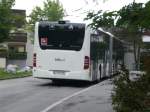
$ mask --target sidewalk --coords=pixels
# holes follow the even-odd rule
[[[66,101],[62,104],[61,104],[58,106],[49,111],[50,112],[113,112],[112,106],[111,103],[111,94],[113,86],[111,83],[110,79],[105,81],[104,81],[95,86],[89,90],[84,92],[85,93],[82,93],[77,96],[73,97],[70,99]]]

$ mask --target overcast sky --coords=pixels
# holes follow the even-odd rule
[[[96,0],[100,2],[96,3],[93,3],[93,0],[60,0],[60,1],[62,4],[64,8],[69,16],[65,17],[64,19],[73,21],[74,22],[83,22],[83,18],[84,18],[86,14],[85,12],[89,11],[90,10],[118,10],[122,7],[132,2],[132,0],[106,0],[104,3],[103,0]],[[16,2],[14,8],[17,9],[25,9],[27,13],[27,15],[29,15],[34,7],[37,6],[41,6],[42,8],[43,2],[45,0],[16,0]],[[143,3],[149,1],[147,0],[136,0],[136,2],[141,2]]]

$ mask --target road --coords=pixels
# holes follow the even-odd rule
[[[83,89],[87,88],[88,85],[70,84],[69,85],[65,83],[61,84],[54,84],[49,80],[35,79],[31,77],[26,78],[16,79],[0,81],[0,112],[40,112],[46,108],[54,103]]]
[[[111,101],[110,94],[111,96],[112,86],[111,81],[107,80],[95,85],[93,84],[88,84],[75,82],[57,83],[53,83],[49,80],[43,79],[37,79],[30,77],[27,78],[15,79],[0,81],[0,112],[113,112],[112,110]]]

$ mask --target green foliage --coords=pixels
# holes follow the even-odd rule
[[[27,27],[26,27],[28,31],[28,33],[29,31],[31,35],[29,37],[33,44],[34,40],[34,36],[33,35],[34,31],[35,23],[42,20],[55,21],[61,20],[64,16],[64,11],[63,7],[59,1],[60,0],[47,0],[42,3],[44,4],[43,8],[36,6],[32,11],[32,12],[29,16],[29,20],[27,24]]]
[[[116,26],[121,27],[127,29],[131,32],[138,32],[141,27],[141,19],[143,18],[141,18],[143,14],[143,4],[141,3],[132,3],[124,7],[120,10],[118,12],[119,20],[118,18]]]
[[[114,83],[114,87],[112,95],[112,103],[115,111],[118,112],[146,112],[150,111],[149,109],[150,97],[149,92],[150,94],[150,74],[141,75],[137,80],[133,81],[130,80],[129,75],[129,71],[124,68],[123,67],[123,72],[120,72],[119,76],[116,77],[113,83]]]
[[[12,79],[17,78],[21,78],[31,76],[32,73],[30,72],[24,72],[10,73],[6,72],[4,69],[0,69],[0,80]]]
[[[145,8],[144,5],[141,3],[134,3],[134,2],[130,4],[126,6],[125,6],[118,11],[108,11],[102,12],[101,10],[96,13],[92,12],[89,12],[86,17],[85,20],[92,20],[92,23],[90,25],[97,28],[102,27],[108,29],[113,28],[112,30],[116,29],[121,28],[125,30],[129,33],[135,34],[139,34],[139,32],[142,32],[144,28],[146,28],[146,26],[150,26],[150,24],[146,23],[149,21],[150,15],[149,16],[150,7],[149,2],[145,4]],[[149,15],[145,16],[145,13]],[[144,26],[145,24],[145,27]]]
[[[145,5],[145,6],[141,15],[142,16],[141,19],[141,23],[142,27],[144,27],[146,29],[150,29],[150,1],[148,1]]]
[[[0,52],[7,52],[7,48],[3,47],[0,46]]]
[[[19,29],[17,28],[24,28],[26,23],[26,19],[25,15],[20,15],[22,14],[18,15],[20,14],[13,14],[13,13],[12,11],[11,15],[12,13],[11,18],[12,29],[16,31]],[[22,32],[23,32],[23,31],[22,30]]]
[[[142,68],[142,70],[147,71],[149,74],[150,72],[150,53],[148,52],[149,53],[144,53],[142,57],[141,55],[141,60],[143,65]]]
[[[88,13],[86,18],[84,19],[87,20],[92,19],[92,23],[90,25],[95,28],[96,28],[102,27],[107,28],[105,27],[110,28],[115,26],[115,20],[117,16],[117,15],[116,11],[108,12],[109,11],[104,12],[103,13],[101,9],[100,11],[99,11],[96,13],[92,12]]]
[[[93,23],[89,24],[96,28],[103,27],[107,29],[113,28],[112,30],[116,29],[121,29],[126,31],[127,35],[129,34],[129,35],[133,37],[133,36],[141,34],[144,30],[146,30],[150,28],[150,9],[150,1],[145,4],[145,5],[142,3],[136,3],[134,2],[128,5],[123,7],[118,11],[110,11],[102,12],[101,10],[96,13],[92,12],[89,12],[86,17],[85,20],[92,20],[92,22]],[[118,31],[120,30],[116,30]]]
[[[43,13],[42,9],[40,7],[36,6],[32,11],[32,12],[29,17],[30,17],[30,19],[29,24],[33,24],[31,25],[35,24],[36,21],[38,21],[44,16]]]
[[[2,0],[0,4],[0,42],[1,42],[5,41],[8,37],[9,36],[9,32],[12,26],[12,21],[11,16],[12,18],[11,13],[11,8],[14,4],[14,0]]]
[[[39,7],[38,6],[33,9],[32,12],[29,17],[30,18],[29,23],[29,24],[34,25],[35,23],[36,22],[41,20],[42,19],[48,19],[48,21],[57,21],[63,18],[64,14],[64,10],[63,7],[59,1],[60,0],[52,0],[54,1],[50,0],[46,0],[44,3],[44,7],[43,9]]]
[[[64,14],[64,10],[62,6],[59,1],[59,0],[54,1],[46,0],[48,1],[44,2],[44,15],[46,16],[47,15],[48,20],[51,21],[57,21],[63,18]]]
[[[8,51],[7,53],[7,48],[6,48],[2,46],[0,46],[0,57],[7,57]]]

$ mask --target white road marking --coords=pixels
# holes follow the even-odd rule
[[[91,86],[87,88],[73,94],[58,101],[49,106],[45,109],[40,112],[48,112],[49,111],[58,105],[59,105],[65,101],[66,101],[71,98],[85,92],[89,90],[98,85],[99,85],[99,83],[93,86]]]

